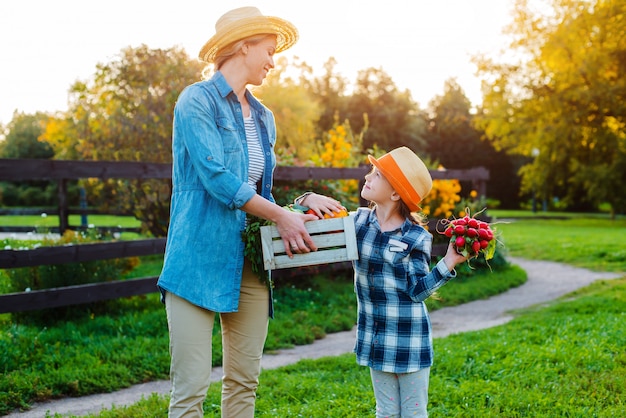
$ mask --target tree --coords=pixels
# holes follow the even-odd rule
[[[364,137],[364,149],[370,149],[376,145],[381,148],[389,150],[401,146],[407,146],[416,152],[420,152],[425,148],[426,120],[426,115],[419,111],[417,104],[413,101],[408,90],[399,91],[392,79],[381,69],[369,68],[359,72],[357,78],[353,94],[348,99],[345,107],[341,113],[342,117],[349,120],[354,131],[359,132],[367,125],[368,127]]]
[[[52,158],[54,154],[52,149],[48,143],[38,140],[44,131],[48,115],[39,112],[35,114],[27,114],[18,112],[14,112],[13,117],[6,127],[7,134],[4,140],[0,144],[0,158],[7,158],[16,159],[23,158],[46,159]]]
[[[187,85],[200,80],[202,68],[200,62],[191,60],[181,48],[161,49],[150,49],[144,45],[139,47],[123,49],[118,59],[109,63],[97,65],[93,79],[86,82],[76,82],[70,90],[70,106],[67,116],[56,118],[46,136],[55,146],[57,154],[64,157],[75,156],[81,159],[107,161],[135,161],[165,163],[171,162],[171,137],[174,105],[179,94]],[[106,182],[90,181],[87,185],[90,191],[90,203],[103,209],[131,213],[142,222],[142,227],[156,236],[166,235],[169,216],[170,182],[156,179],[138,180],[114,179]]]
[[[533,3],[527,0],[517,0],[513,22],[509,28],[512,38],[509,56],[518,56],[518,61],[500,64],[487,60],[479,61],[479,72],[487,78],[483,107],[475,121],[497,148],[528,157],[529,161],[520,171],[522,178],[522,191],[535,194],[546,201],[557,196],[572,209],[594,207],[603,202],[610,203],[613,213],[626,205],[626,172],[623,168],[626,152],[626,32],[624,28],[626,0],[546,0],[541,3],[550,8],[550,13],[539,14],[532,9]]]
[[[454,79],[450,79],[445,82],[443,95],[433,98],[430,104],[433,114],[429,121],[428,152],[433,159],[437,160],[445,167],[459,169],[471,168],[480,165],[484,165],[485,161],[480,149],[482,144],[478,133],[471,125],[470,102],[458,84]]]
[[[331,57],[324,63],[324,73],[319,77],[313,77],[310,69],[302,73],[301,80],[301,84],[312,93],[322,108],[318,126],[318,138],[335,126],[337,119],[342,119],[346,117],[342,113],[348,108],[347,97],[348,81],[335,71],[336,62],[335,58]],[[305,77],[308,73],[309,78]]]
[[[254,89],[255,93],[274,114],[277,127],[277,142],[276,151],[279,158],[287,159],[287,154],[291,154],[288,159],[293,164],[302,163],[309,160],[315,148],[315,142],[317,134],[317,124],[320,116],[321,108],[313,95],[305,87],[302,82],[293,79],[286,74],[289,63],[285,57],[279,57],[276,62],[275,67],[264,81],[263,85]],[[302,73],[301,80],[306,67],[299,66]]]
[[[43,113],[29,114],[14,112],[13,117],[6,127],[6,137],[0,144],[0,158],[18,159],[22,158],[37,159],[49,159],[53,157],[54,153],[51,147],[45,142],[39,140],[49,116]],[[23,181],[21,182],[0,182],[0,199],[2,204],[12,206],[49,206],[56,200],[56,184],[48,181]]]
[[[510,158],[503,152],[499,152],[494,149],[491,143],[481,140],[482,133],[473,126],[472,121],[474,117],[470,111],[471,104],[462,89],[454,79],[450,79],[445,82],[443,95],[433,98],[429,105],[432,110],[432,114],[429,121],[428,145],[427,150],[432,159],[439,162],[444,168],[467,169],[482,166],[488,169],[491,174],[488,197],[499,200],[507,208],[517,207],[517,193],[519,186],[515,168]],[[467,197],[471,190],[471,185],[463,184],[462,194]]]

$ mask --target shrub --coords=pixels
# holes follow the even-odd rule
[[[137,257],[116,259],[100,260],[85,262],[37,266],[8,269],[4,272],[9,277],[8,288],[9,292],[18,292],[48,289],[68,286],[119,280],[122,275],[132,270],[140,262]],[[12,314],[12,321],[17,322],[35,323],[45,325],[60,320],[71,320],[89,314],[93,314],[106,311],[116,301],[102,301],[89,304],[45,309],[36,311],[17,312]],[[85,244],[102,241],[109,238],[90,229],[84,232],[66,231],[60,239],[46,238],[41,242],[33,245],[54,246]]]

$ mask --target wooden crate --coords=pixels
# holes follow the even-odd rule
[[[294,254],[292,259],[286,255],[283,241],[274,225],[260,227],[264,265],[265,270],[271,270],[356,260],[358,255],[354,222],[353,216],[346,217],[325,219],[307,222],[306,227],[318,249],[317,251],[304,254]]]

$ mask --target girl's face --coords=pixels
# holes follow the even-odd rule
[[[365,176],[365,180],[366,180],[361,192],[361,198],[378,204],[390,201],[395,192],[395,191],[389,182],[376,167],[373,167],[371,172]]]
[[[248,72],[248,83],[256,86],[261,85],[270,70],[274,68],[274,62],[273,57],[276,50],[276,36],[272,35],[268,35],[260,41],[253,44],[251,43],[246,43],[243,47],[245,58],[244,62]]]

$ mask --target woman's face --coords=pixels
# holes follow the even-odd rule
[[[248,83],[254,85],[261,85],[270,70],[274,68],[274,62],[273,57],[276,50],[276,36],[272,35],[268,35],[258,42],[253,44],[249,43],[245,44],[243,48],[245,54],[245,58],[244,62],[248,72]]]

